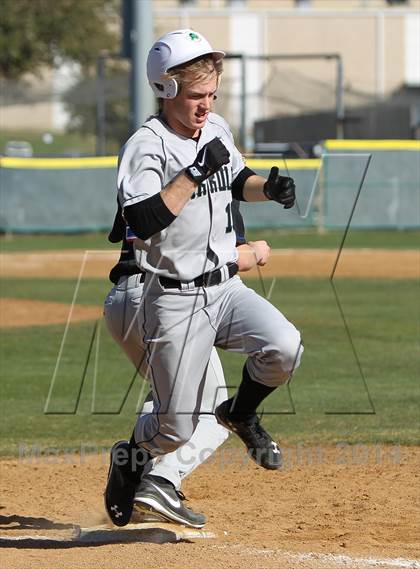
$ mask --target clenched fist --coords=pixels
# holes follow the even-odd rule
[[[186,168],[185,172],[195,183],[200,184],[204,180],[212,175],[217,171],[225,164],[229,163],[230,154],[220,139],[216,137],[214,139],[202,147],[192,165]]]
[[[254,252],[257,265],[262,266],[266,265],[267,262],[270,255],[271,249],[267,242],[264,240],[257,241],[249,241],[248,244]]]

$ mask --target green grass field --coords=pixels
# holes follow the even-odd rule
[[[118,249],[119,245],[110,244],[105,233],[89,233],[85,234],[63,235],[12,235],[0,236],[0,251],[5,252],[39,250],[94,249],[104,249],[112,247]],[[329,231],[321,234],[314,229],[290,230],[251,230],[247,230],[247,237],[249,241],[262,239],[266,240],[272,248],[339,248],[343,237],[343,231]],[[415,249],[420,247],[420,231],[416,230],[404,231],[378,230],[371,231],[361,230],[351,230],[346,237],[345,247],[355,247],[402,249]]]
[[[344,441],[355,443],[380,442],[418,444],[419,372],[419,285],[417,281],[355,280],[337,280],[335,284],[367,386],[362,378],[340,315],[330,283],[327,279],[277,279],[271,299],[302,332],[305,349],[301,367],[288,387],[280,387],[266,402],[264,424],[286,444],[314,444]],[[19,445],[79,449],[81,445],[108,446],[116,439],[129,436],[139,402],[147,393],[144,381],[136,380],[120,413],[119,411],[134,375],[131,366],[109,336],[103,322],[85,322],[71,325],[67,336],[51,396],[49,410],[54,414],[45,414],[44,409],[64,332],[64,325],[1,330],[1,396],[2,406],[0,454],[6,456],[19,454]],[[1,294],[6,297],[29,298],[71,302],[75,283],[74,279],[3,279]],[[110,286],[105,280],[89,279],[82,283],[77,301],[81,304],[100,304]],[[228,384],[234,387],[240,379],[243,357],[223,352],[221,356]],[[262,294],[261,282],[249,281],[250,285]],[[265,282],[267,291],[271,282]]]

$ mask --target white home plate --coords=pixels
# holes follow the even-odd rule
[[[209,539],[217,537],[214,533],[206,530],[186,527],[169,523],[151,522],[145,523],[129,524],[121,528],[105,525],[83,528],[76,525],[70,535],[55,535],[49,532],[45,535],[0,536],[0,547],[38,547],[47,548],[74,547],[79,545],[140,542],[149,543],[171,543],[201,539]]]
[[[86,543],[91,543],[132,542],[136,541],[143,542],[164,543],[217,537],[214,533],[206,530],[186,527],[168,523],[151,523],[129,524],[121,528],[114,527],[110,527],[106,525],[86,528],[80,528],[79,534],[74,537],[75,541]]]

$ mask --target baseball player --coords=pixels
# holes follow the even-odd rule
[[[118,172],[118,196],[126,222],[139,239],[141,250],[140,265],[145,274],[142,326],[146,356],[140,364],[140,371],[153,385],[153,412],[139,417],[130,441],[120,441],[111,448],[111,461],[105,493],[105,504],[109,516],[116,525],[124,526],[130,519],[134,504],[143,494],[142,475],[148,460],[172,452],[188,442],[197,428],[205,384],[206,371],[213,346],[247,355],[241,381],[235,396],[216,406],[215,415],[219,423],[239,436],[247,447],[249,456],[266,469],[278,469],[281,465],[280,449],[259,422],[256,411],[261,402],[280,385],[288,381],[299,363],[302,351],[300,333],[273,305],[244,285],[239,277],[232,219],[232,199],[252,202],[272,200],[290,209],[295,202],[295,187],[292,178],[280,176],[277,168],[272,168],[267,180],[245,166],[226,121],[211,111],[222,69],[223,52],[213,50],[205,38],[193,30],[177,30],[160,38],[150,50],[147,67],[149,81],[157,97],[162,99],[160,113],[146,121],[124,146],[120,154]]]
[[[206,375],[205,388],[197,427],[188,443],[177,451],[165,455],[158,460],[149,461],[144,470],[142,480],[142,491],[137,498],[136,505],[140,512],[142,520],[151,521],[154,516],[193,527],[202,527],[206,520],[204,515],[184,506],[183,501],[185,497],[181,491],[181,481],[210,456],[224,442],[229,432],[215,420],[214,412],[215,406],[227,398],[227,391],[222,367],[216,350],[212,349]],[[141,306],[145,273],[141,271],[136,259],[139,253],[135,246],[135,240],[122,217],[120,205],[118,209],[109,238],[111,242],[123,242],[119,261],[110,271],[110,279],[115,285],[107,295],[104,305],[104,317],[111,335],[122,348],[138,370],[144,356],[145,350],[140,332],[142,325],[141,319],[143,312]],[[233,209],[233,223],[237,241],[239,270],[248,270],[257,264],[261,266],[266,264],[271,249],[265,241],[245,243],[243,219],[239,211],[239,203],[235,201]],[[145,399],[141,414],[151,413],[153,409],[153,401],[151,392]],[[166,499],[167,488],[172,499]]]

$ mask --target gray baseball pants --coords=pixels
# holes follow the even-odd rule
[[[144,474],[151,474],[164,477],[172,482],[176,488],[180,488],[182,479],[208,458],[228,437],[228,431],[217,423],[213,414],[215,406],[227,398],[227,391],[222,366],[215,348],[210,351],[210,357],[206,371],[206,385],[203,395],[196,428],[189,440],[175,451],[156,458],[148,463],[145,468]],[[145,356],[145,347],[143,343],[143,311],[142,307],[143,289],[139,274],[121,278],[118,284],[111,289],[104,303],[104,315],[107,326],[114,340],[118,343],[137,369],[141,369]],[[151,392],[146,399],[139,417],[153,413],[153,398]]]
[[[152,383],[154,403],[153,413],[140,416],[135,427],[135,441],[148,450],[154,457],[175,451],[190,440],[198,425],[206,389],[206,379],[207,365],[214,345],[247,356],[246,365],[251,379],[268,386],[275,387],[287,381],[299,364],[303,349],[299,332],[280,311],[254,291],[244,285],[238,275],[216,286],[195,288],[191,285],[183,285],[183,290],[164,287],[158,277],[149,273],[146,277],[142,318],[136,320],[142,327],[147,356],[141,365],[142,371]],[[217,393],[213,393],[213,402],[217,397]]]

